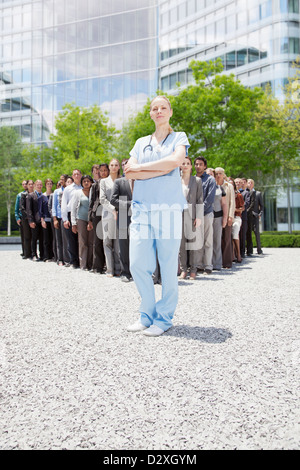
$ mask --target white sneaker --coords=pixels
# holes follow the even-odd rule
[[[145,330],[147,327],[142,324],[140,320],[139,320],[133,324],[128,326],[127,329],[127,331],[132,332],[136,332]]]
[[[152,325],[144,331],[143,332],[144,335],[149,336],[159,336],[164,333],[164,330],[155,325]]]

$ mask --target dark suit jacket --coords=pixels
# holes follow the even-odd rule
[[[250,201],[249,205],[247,209],[247,212],[248,216],[252,217],[252,212],[254,207],[255,199],[255,193],[254,189],[253,189],[249,191],[250,195]]]
[[[39,205],[37,193],[34,190],[33,192],[28,194],[26,198],[26,211],[28,222],[29,224],[34,222],[35,223],[40,223],[41,219],[39,209]]]
[[[255,217],[260,216],[263,212],[264,208],[262,195],[260,191],[257,191],[253,190],[255,195],[255,199],[253,208],[252,212]]]
[[[116,179],[114,183],[112,194],[110,202],[116,209],[118,212],[118,224],[119,222],[120,211],[126,211],[127,219],[127,224],[129,225],[131,217],[131,208],[132,194],[130,182],[125,177],[121,177]]]
[[[100,178],[99,180],[93,183],[91,187],[90,193],[90,197],[89,208],[88,217],[89,221],[93,221],[94,217],[95,219],[96,213],[101,216],[101,213],[99,214],[99,210],[98,211],[97,210],[100,205],[100,199],[99,201],[100,193]]]

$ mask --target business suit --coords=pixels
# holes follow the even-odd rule
[[[262,254],[260,237],[259,226],[259,219],[262,214],[264,209],[263,198],[261,193],[262,192],[253,190],[255,194],[255,200],[253,209],[252,213],[253,219],[253,227],[252,227],[255,234],[257,247],[257,252],[258,254]]]
[[[40,210],[40,203],[39,199],[41,199],[42,194],[38,195],[36,191],[28,194],[26,200],[26,207],[27,219],[29,224],[36,223],[34,228],[31,227],[31,257],[37,257],[37,241],[39,244],[39,257],[42,261],[44,259],[43,232],[41,223]]]
[[[247,249],[247,255],[252,255],[253,253],[252,231],[253,229],[253,215],[252,213],[254,209],[255,199],[255,192],[253,189],[249,191],[250,195],[250,203],[247,210],[247,231],[246,235]]]
[[[103,272],[105,264],[105,258],[103,244],[102,221],[102,207],[100,203],[100,178],[98,181],[94,182],[91,188],[90,193],[90,197],[89,210],[88,217],[89,221],[93,223],[93,235],[94,239],[93,246],[93,270],[97,272]]]
[[[113,186],[111,199],[111,203],[118,212],[117,222],[119,239],[119,249],[121,268],[121,275],[125,276],[129,279],[131,276],[129,265],[129,227],[131,219],[132,184],[133,183],[124,177],[116,179]]]
[[[232,266],[233,255],[232,244],[232,225],[228,225],[228,217],[232,218],[232,224],[234,220],[235,206],[235,194],[233,186],[229,182],[225,181],[222,186],[224,188],[226,195],[226,201],[228,209],[228,213],[227,222],[226,226],[222,229],[222,243],[221,241],[222,249],[222,258],[223,268],[231,268]]]
[[[250,204],[250,191],[247,189],[244,189],[239,191],[242,195],[244,199],[244,210],[241,215],[242,222],[239,236],[240,240],[240,253],[242,258],[246,257],[245,256],[246,246],[246,241],[247,229],[248,221],[247,210]]]
[[[188,206],[183,212],[182,236],[180,248],[180,264],[183,272],[187,272],[188,264],[189,263],[191,273],[197,273],[197,267],[200,261],[200,250],[203,246],[204,232],[204,216],[203,191],[201,178],[191,175],[189,181],[188,187],[184,192]],[[201,220],[201,226],[196,228],[193,224],[196,218]]]
[[[20,206],[21,220],[24,238],[24,249],[23,253],[25,258],[27,259],[31,258],[31,229],[28,222],[26,208],[26,203],[27,197],[29,193],[27,191],[23,191],[21,195],[20,202]]]

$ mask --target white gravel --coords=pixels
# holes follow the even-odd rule
[[[126,284],[117,279],[57,266],[53,263],[37,263],[22,260],[18,251],[0,251],[1,268],[0,279],[0,449],[49,449],[164,450],[299,449],[299,373],[300,249],[264,249],[265,256],[249,258],[229,271],[214,272],[209,276],[198,275],[197,281],[179,281],[179,305],[174,318],[174,327],[160,337],[154,338],[126,332],[126,326],[138,318],[139,297],[134,283]],[[162,287],[156,286],[158,297]]]

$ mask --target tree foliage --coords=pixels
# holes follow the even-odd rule
[[[50,136],[53,144],[53,161],[52,165],[54,171],[59,172],[70,173],[75,168],[79,168],[84,173],[90,173],[92,165],[96,163],[107,162],[111,158],[110,154],[110,150],[115,134],[115,128],[108,124],[108,117],[102,113],[100,107],[95,105],[88,108],[81,107],[71,103],[65,105],[62,111],[57,117],[55,125],[56,132]]]
[[[21,156],[21,151],[22,143],[19,134],[11,127],[0,127],[0,189],[1,201],[5,202],[7,217],[7,231],[9,236],[11,232],[11,212],[14,202],[16,193],[18,190],[18,186],[15,179],[15,175]]]

